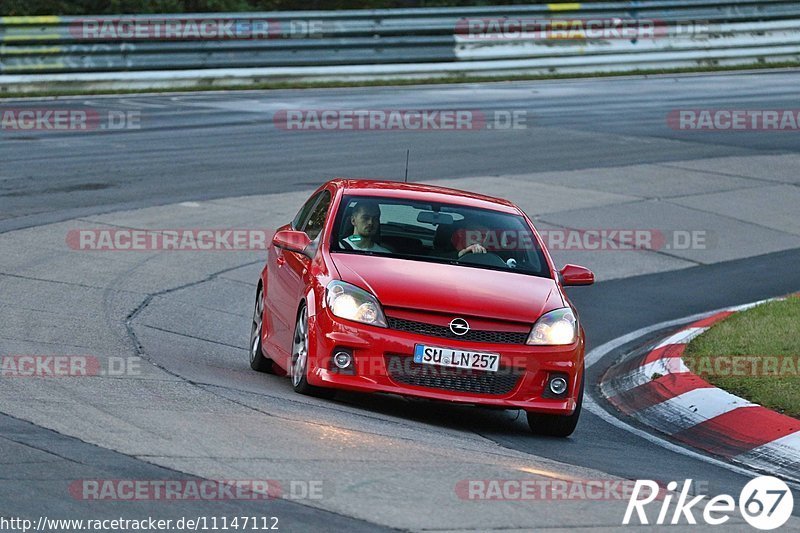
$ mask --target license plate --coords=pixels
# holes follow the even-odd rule
[[[436,365],[447,367],[496,372],[499,369],[500,354],[484,353],[421,345],[415,345],[414,358],[415,363]]]

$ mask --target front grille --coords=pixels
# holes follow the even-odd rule
[[[491,395],[503,395],[508,394],[514,390],[522,375],[522,371],[509,368],[500,367],[497,372],[449,368],[439,366],[418,364],[414,362],[412,357],[408,356],[388,355],[386,359],[387,371],[391,379],[397,383],[460,392],[475,393]]]
[[[471,329],[464,335],[457,335],[452,332],[448,326],[442,326],[397,318],[392,317],[388,317],[388,326],[392,329],[416,333],[422,335],[445,338],[487,343],[520,344],[525,344],[528,337],[528,333],[477,330]]]

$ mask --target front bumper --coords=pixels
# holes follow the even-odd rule
[[[381,392],[453,402],[499,407],[551,414],[568,415],[575,411],[583,370],[584,345],[582,335],[576,343],[566,346],[537,346],[467,342],[359,324],[335,317],[324,307],[309,319],[309,383],[316,386],[363,392]],[[507,384],[510,375],[516,376],[513,385],[498,392],[469,392],[431,386],[423,386],[401,382],[397,373],[397,361],[408,368],[422,368],[413,362],[414,347],[418,344],[500,354],[500,373],[504,373]],[[569,383],[568,392],[561,398],[547,397],[546,390],[547,381],[551,373],[567,374]],[[332,363],[332,354],[341,349],[350,351],[354,357],[355,369],[353,373],[342,373]],[[441,367],[431,367],[425,371],[442,371]]]

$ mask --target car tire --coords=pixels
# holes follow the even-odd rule
[[[323,398],[331,398],[336,392],[332,389],[317,387],[309,384],[307,380],[308,368],[309,344],[308,315],[306,304],[299,310],[292,344],[290,370],[289,373],[291,378],[294,391],[301,394]]]
[[[252,322],[249,346],[250,354],[250,365],[252,369],[259,372],[274,373],[273,361],[267,357],[264,356],[261,336],[263,325],[263,291],[261,286],[259,286],[256,296]]]
[[[527,412],[527,418],[530,429],[534,434],[564,438],[570,436],[575,430],[577,426],[583,402],[584,386],[584,379],[582,377],[575,411],[570,415],[554,415],[531,412]]]

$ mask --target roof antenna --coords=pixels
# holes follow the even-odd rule
[[[406,165],[405,170],[405,174],[404,183],[407,183],[408,181],[408,169],[409,161],[410,149],[407,149]]]

